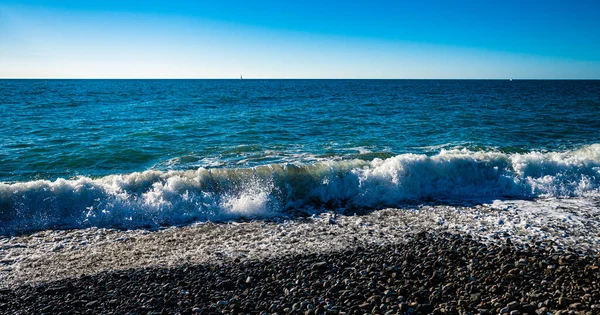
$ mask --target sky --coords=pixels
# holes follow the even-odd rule
[[[93,0],[0,0],[0,78],[237,78],[243,74],[244,78],[380,78],[415,79],[430,78],[487,79],[600,79],[600,1],[508,0],[421,1],[383,0],[360,1],[270,0],[161,1]]]

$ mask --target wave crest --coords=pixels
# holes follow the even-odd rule
[[[435,156],[404,154],[386,159],[327,161],[310,164],[275,164],[243,169],[201,169],[190,171],[148,171],[123,175],[112,175],[95,179],[84,177],[51,181],[41,180],[0,185],[0,233],[8,234],[52,228],[113,227],[132,228],[182,224],[196,221],[270,217],[282,215],[291,209],[306,209],[356,207],[371,208],[397,206],[403,202],[427,199],[437,200],[506,197],[514,198],[569,197],[597,194],[600,189],[600,143],[564,152],[530,152],[525,154],[461,150],[443,150]]]

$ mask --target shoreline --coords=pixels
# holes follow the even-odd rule
[[[121,230],[93,228],[76,230],[49,230],[27,235],[0,238],[0,289],[10,289],[25,284],[37,284],[57,280],[97,274],[102,272],[136,268],[168,268],[185,264],[219,264],[236,260],[245,261],[275,259],[284,256],[311,254],[324,254],[358,246],[403,244],[407,242],[407,235],[423,232],[465,234],[483,243],[503,243],[509,237],[515,244],[530,244],[546,241],[562,251],[572,250],[593,255],[600,253],[600,222],[593,207],[580,208],[577,203],[571,205],[560,203],[552,209],[552,202],[531,201],[526,204],[492,204],[473,207],[463,206],[437,206],[425,205],[408,208],[378,210],[359,215],[338,215],[334,213],[324,213],[307,218],[221,223],[200,223],[188,226],[173,227],[157,230]]]
[[[106,271],[93,275],[47,282],[36,285],[27,285],[0,291],[0,311],[12,313],[57,313],[63,311],[78,313],[118,313],[161,314],[179,312],[183,314],[267,312],[319,314],[410,313],[458,314],[461,310],[476,313],[544,314],[570,310],[580,314],[597,314],[600,310],[600,255],[557,249],[550,241],[525,244],[513,243],[509,238],[503,243],[484,244],[468,236],[442,232],[408,234],[402,243],[358,245],[326,253],[312,253],[242,261],[235,259],[221,263],[183,264],[169,268],[138,268],[116,271]]]

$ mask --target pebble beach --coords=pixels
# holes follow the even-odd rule
[[[47,313],[190,314],[246,313],[313,314],[531,314],[596,314],[600,311],[599,256],[575,251],[557,251],[549,242],[517,246],[507,239],[505,244],[483,244],[468,237],[445,233],[423,233],[406,236],[406,243],[398,244],[358,246],[322,254],[286,255],[277,259],[237,260],[214,264],[184,264],[168,268],[139,268],[102,272],[97,274],[5,289],[0,292],[0,307],[3,312],[19,314]]]
[[[130,230],[96,229],[46,231],[3,239],[1,250],[4,255],[0,296],[0,311],[9,314],[98,314],[216,314],[220,313],[279,314],[594,314],[600,313],[600,259],[597,243],[600,236],[593,215],[582,212],[581,207],[565,208],[552,219],[522,224],[528,215],[515,204],[494,202],[485,206],[422,205],[403,209],[390,209],[349,214],[328,213],[284,220],[208,223],[152,230],[144,229]],[[571,222],[561,219],[566,214],[580,218]]]

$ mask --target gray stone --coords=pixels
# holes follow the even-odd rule
[[[509,311],[517,310],[520,306],[520,303],[519,303],[515,301],[509,303],[505,306],[507,307]]]
[[[328,265],[327,262],[323,261],[312,264],[312,269],[315,270],[320,270],[327,269]]]

